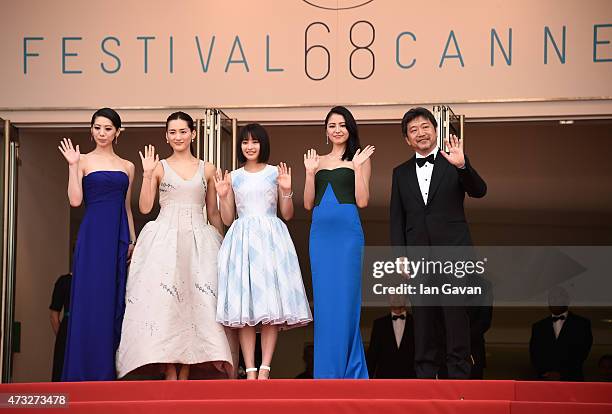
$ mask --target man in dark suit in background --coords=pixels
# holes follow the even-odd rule
[[[412,316],[408,312],[404,301],[398,297],[393,297],[390,312],[386,315],[375,320],[373,326],[369,345],[366,355],[367,364],[370,378],[385,378],[389,379],[398,378],[416,378],[414,367],[414,324]]]
[[[466,192],[471,197],[481,198],[486,194],[486,184],[471,165],[463,151],[463,141],[453,136],[447,144],[450,153],[439,151],[437,143],[437,122],[431,112],[424,108],[413,108],[404,115],[401,123],[403,136],[416,153],[414,157],[394,169],[393,174],[390,210],[391,244],[395,246],[471,246],[472,242],[464,211],[464,200]],[[418,378],[436,378],[444,350],[440,348],[446,343],[446,364],[449,378],[469,378],[471,369],[469,320],[464,306],[435,306],[412,302],[415,325],[415,370]],[[440,341],[438,330],[439,325],[443,327],[444,341]]]
[[[314,375],[314,346],[312,343],[304,344],[303,354],[302,358],[305,364],[305,370],[297,375],[294,379],[313,379]]]
[[[600,357],[598,362],[599,376],[600,376],[599,380],[601,381],[612,382],[612,354],[605,354]]]
[[[589,354],[593,340],[590,321],[587,319],[568,311],[569,301],[569,296],[563,287],[554,287],[549,293],[548,301],[551,315],[533,324],[530,342],[530,354],[531,362],[539,378],[545,380],[568,381],[584,381],[583,364]]]

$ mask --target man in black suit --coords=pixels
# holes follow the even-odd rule
[[[593,340],[590,321],[587,319],[568,311],[569,296],[563,288],[555,287],[549,293],[549,309],[552,315],[533,324],[530,342],[530,354],[531,362],[539,378],[545,380],[568,381],[584,381],[583,364],[589,354]]]
[[[405,304],[392,304],[390,313],[375,320],[373,326],[369,345],[366,355],[367,364],[370,378],[385,378],[389,379],[398,378],[415,378],[414,361],[414,324],[412,315],[408,313]]]
[[[416,153],[414,157],[394,169],[390,210],[391,244],[395,246],[471,246],[472,242],[464,211],[465,193],[472,197],[480,198],[486,194],[486,184],[471,165],[463,151],[463,141],[453,136],[446,143],[450,153],[439,151],[437,144],[437,123],[432,113],[424,108],[413,108],[404,115],[401,123],[403,136]],[[415,370],[418,378],[436,378],[441,362],[445,359],[449,378],[469,379],[471,370],[470,347],[470,330],[468,316],[463,306],[435,306],[432,302],[412,302],[415,325]],[[443,343],[446,343],[446,358],[440,358],[444,354]],[[439,336],[438,331],[443,331],[444,341]]]

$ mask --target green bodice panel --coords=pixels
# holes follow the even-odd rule
[[[354,171],[347,167],[341,167],[332,170],[322,169],[317,172],[315,178],[315,206],[319,205],[329,184],[339,204],[356,204],[355,193],[355,178]]]

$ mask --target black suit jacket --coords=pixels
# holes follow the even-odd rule
[[[472,242],[464,211],[464,202],[465,194],[478,199],[486,194],[487,185],[470,164],[466,156],[464,169],[456,168],[438,153],[436,157],[428,194],[428,204],[424,204],[416,173],[416,156],[395,168],[393,174],[390,210],[391,244],[395,246],[470,246]]]
[[[530,342],[530,352],[531,362],[540,378],[546,371],[558,371],[561,375],[561,380],[568,381],[584,381],[583,364],[589,354],[593,340],[590,321],[584,318],[569,312],[557,339],[555,338],[552,320],[550,316],[533,324]]]
[[[375,320],[366,357],[369,374],[370,378],[416,378],[414,366],[414,322],[411,314],[406,315],[405,326],[399,349],[397,346],[391,315],[389,314]]]

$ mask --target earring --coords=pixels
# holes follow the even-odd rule
[[[326,144],[329,144],[329,139],[327,134],[326,137]]]

